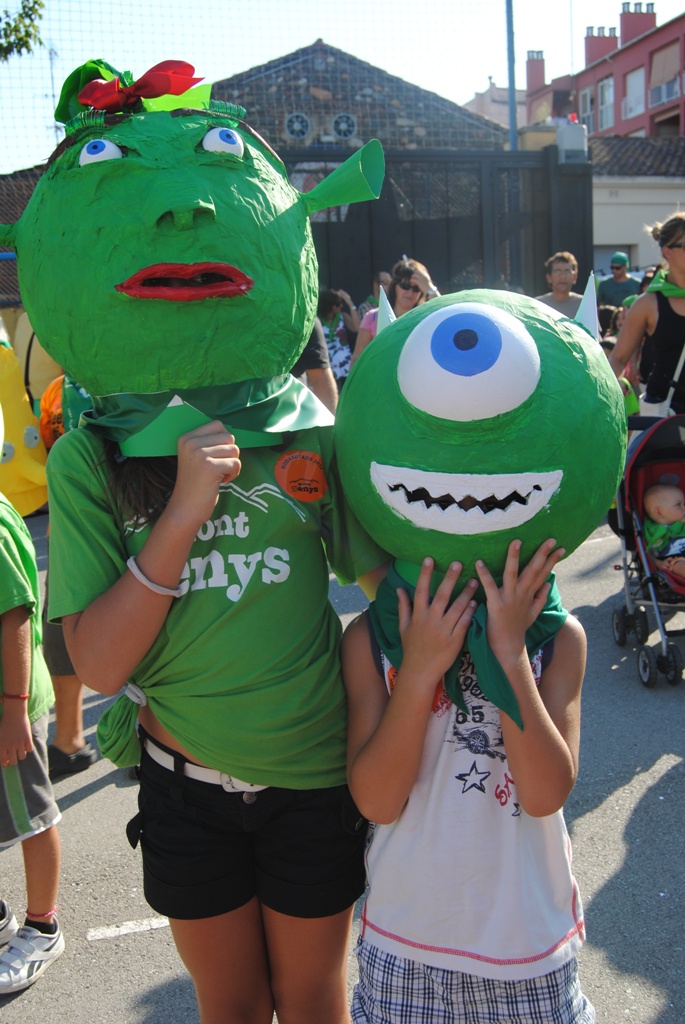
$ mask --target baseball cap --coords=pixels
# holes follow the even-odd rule
[[[609,262],[613,264],[628,265],[629,260],[627,254],[621,251],[617,251],[612,254]]]

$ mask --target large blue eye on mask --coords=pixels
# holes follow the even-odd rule
[[[464,422],[490,418],[512,410],[529,398],[537,385],[540,369],[539,356],[534,341],[523,323],[503,310],[491,309],[487,315],[474,302],[431,312],[408,336],[401,353],[397,373],[400,389],[409,402],[417,408],[440,418]]]
[[[469,377],[479,374],[488,369],[495,363],[500,354],[502,347],[501,332],[493,321],[479,314],[458,314],[445,320],[434,330],[431,345],[431,352],[436,362],[445,369],[460,376]]]

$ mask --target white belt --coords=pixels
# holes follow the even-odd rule
[[[201,766],[185,760],[183,767],[183,773],[186,777],[206,783],[220,785],[228,792],[258,792],[269,787],[244,782],[229,775],[210,768]],[[145,738],[143,745],[146,751],[153,760],[166,769],[174,772],[174,757],[161,748],[149,738]]]

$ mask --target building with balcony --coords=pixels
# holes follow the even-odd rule
[[[620,14],[619,35],[614,27],[587,27],[585,41],[585,67],[579,73],[563,75],[546,84],[544,57],[542,51],[529,51],[527,63],[527,123],[535,124],[575,115],[587,128],[589,137],[614,135],[651,138],[685,135],[685,13],[658,27],[654,3],[624,2]]]

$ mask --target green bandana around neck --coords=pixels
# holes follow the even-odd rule
[[[399,625],[397,589],[405,589],[413,599],[416,584],[408,582],[405,576],[410,576],[415,580],[418,575],[418,567],[395,561],[379,586],[375,600],[369,607],[369,613],[376,638],[382,651],[397,670],[401,667],[403,653]],[[478,605],[467,634],[467,646],[473,660],[479,687],[488,699],[523,729],[519,706],[510,684],[487,640],[487,609],[485,604]],[[529,657],[535,655],[540,648],[558,634],[569,613],[563,608],[554,572],[550,576],[551,585],[545,606],[526,634],[525,643]],[[458,680],[462,653],[445,675],[445,688],[451,701],[464,711],[468,711]]]
[[[323,320],[322,322],[323,326],[327,328],[329,332],[329,336],[332,340],[336,335],[342,320],[343,320],[342,313],[338,312],[331,320]]]
[[[235,437],[239,448],[267,447],[282,443],[284,435],[300,430],[333,424],[333,417],[306,387],[289,374],[270,378],[260,378],[235,384],[193,389],[180,389],[149,394],[119,394],[93,398],[93,408],[81,416],[81,425],[98,434],[118,443],[124,456],[147,457],[177,454],[177,442],[181,434],[216,419],[221,420]]]
[[[685,288],[682,288],[669,281],[664,271],[660,269],[656,274],[647,288],[647,292],[662,292],[668,298],[685,298]]]

